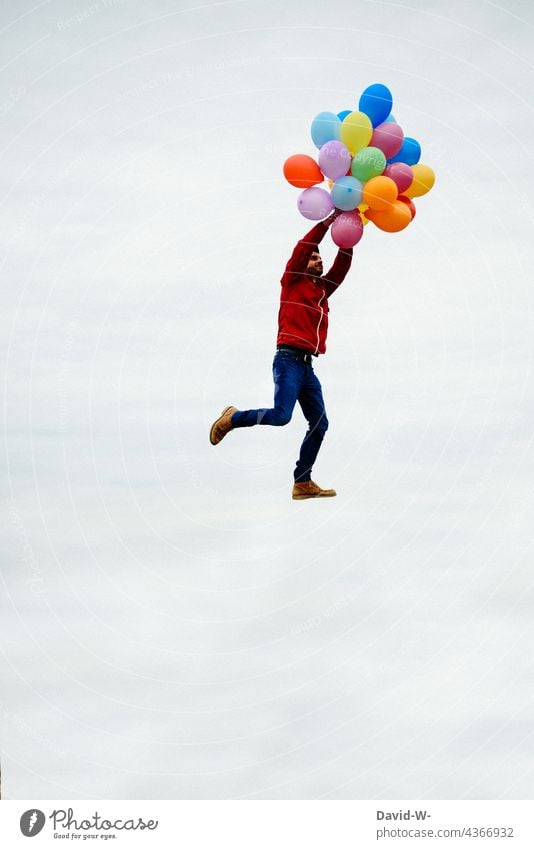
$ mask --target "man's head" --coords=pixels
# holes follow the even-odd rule
[[[322,260],[320,254],[318,250],[314,250],[311,255],[306,269],[306,273],[312,276],[321,276],[323,272],[323,265]]]

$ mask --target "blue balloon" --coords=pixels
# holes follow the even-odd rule
[[[339,121],[343,121],[346,116],[350,114],[352,110],[344,110],[338,113],[338,118],[341,120]]]
[[[366,88],[362,94],[359,101],[359,111],[363,112],[368,115],[374,128],[385,121],[391,113],[392,105],[392,95],[389,89],[385,85],[376,83]]]
[[[319,149],[327,142],[333,140],[340,140],[340,134],[341,122],[339,118],[335,113],[327,112],[321,112],[313,120],[311,126],[311,136],[314,143]]]
[[[402,162],[411,165],[417,164],[419,162],[421,154],[421,148],[419,143],[414,139],[409,137],[405,137],[401,148],[395,156],[387,160],[388,164],[391,164],[397,162]]]
[[[344,211],[349,211],[353,210],[361,203],[362,191],[362,183],[354,177],[349,176],[345,176],[336,181],[333,186],[331,192],[331,197],[335,207]]]

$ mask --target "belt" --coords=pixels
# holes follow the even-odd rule
[[[312,365],[312,356],[316,356],[316,355],[302,349],[293,346],[283,345],[277,346],[277,351],[288,352],[302,359],[306,363]]]

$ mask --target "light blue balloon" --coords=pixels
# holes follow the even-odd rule
[[[353,210],[361,203],[362,193],[362,183],[356,178],[349,176],[345,176],[336,181],[333,186],[331,192],[331,197],[335,207],[344,211],[349,211]]]
[[[313,120],[311,126],[311,136],[314,143],[319,150],[326,142],[333,140],[340,140],[340,134],[341,122],[339,118],[335,113],[329,112],[320,112]]]
[[[387,119],[385,119],[384,123],[388,122],[397,123],[397,122],[392,112],[390,114]]]
[[[395,156],[387,160],[388,164],[391,164],[397,162],[402,162],[411,165],[417,164],[419,162],[421,154],[421,148],[419,142],[413,138],[405,137],[401,148]]]
[[[392,106],[392,95],[389,89],[383,84],[376,83],[366,88],[362,94],[359,101],[359,111],[363,112],[370,118],[373,128],[386,121],[391,112]]]

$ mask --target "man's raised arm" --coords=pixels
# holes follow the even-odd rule
[[[349,249],[339,250],[332,266],[328,272],[323,277],[327,298],[332,295],[343,281],[351,266],[353,254],[353,248],[347,248]]]
[[[292,275],[301,273],[305,271],[308,265],[312,253],[317,249],[318,245],[324,237],[328,229],[339,213],[337,210],[324,220],[319,222],[304,236],[297,243],[286,265],[283,279],[286,278],[286,282],[291,282]],[[285,275],[289,275],[288,279]]]

